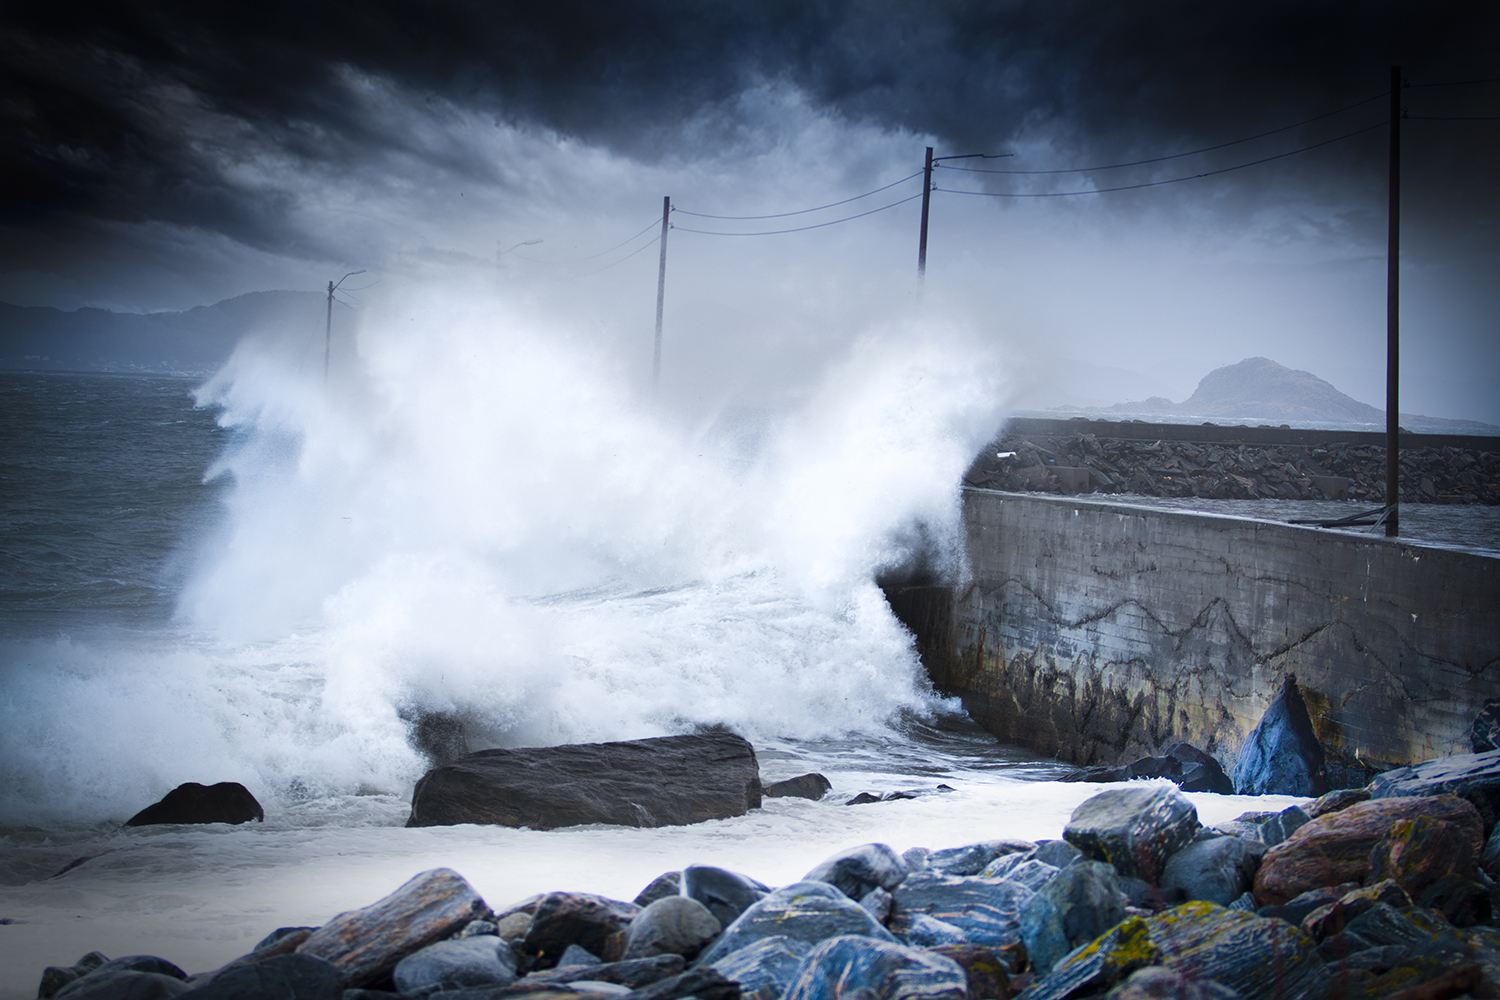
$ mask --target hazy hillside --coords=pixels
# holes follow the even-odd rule
[[[306,326],[311,336],[321,332],[324,321],[325,296],[319,292],[270,291],[249,293],[211,305],[180,312],[136,314],[89,308],[69,312],[47,307],[23,307],[0,302],[0,368],[202,374],[219,366],[244,333],[267,324]]]

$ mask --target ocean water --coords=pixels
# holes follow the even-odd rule
[[[455,867],[496,907],[553,888],[631,897],[658,873],[693,863],[722,864],[774,884],[793,880],[832,852],[869,841],[937,848],[999,837],[1054,837],[1093,785],[1056,783],[1065,767],[997,742],[933,692],[873,579],[916,558],[941,564],[958,556],[958,477],[1004,416],[1003,363],[963,330],[910,325],[860,332],[803,394],[772,408],[673,409],[633,387],[607,352],[510,304],[407,290],[370,309],[344,360],[325,376],[293,331],[260,331],[210,380],[0,372],[0,533],[0,998],[32,996],[44,965],[70,964],[86,951],[158,954],[196,972],[232,959],[276,926],[314,923],[375,900],[424,868]],[[641,738],[724,724],[753,741],[767,782],[817,769],[835,785],[825,801],[772,800],[750,816],[660,831],[597,827],[545,832],[476,827],[404,829],[411,787],[428,765],[410,741],[412,719],[431,711],[461,718],[470,748]],[[266,807],[267,822],[239,827],[123,829],[122,821],[179,783],[242,781]],[[1195,795],[1206,823],[1268,806],[1264,800]],[[953,791],[876,805],[844,806],[855,793],[944,785]]]

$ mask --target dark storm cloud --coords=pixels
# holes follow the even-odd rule
[[[401,121],[381,116],[379,100],[356,92],[360,79],[374,79],[501,121],[558,131],[645,161],[715,152],[673,141],[684,121],[718,113],[733,136],[734,96],[761,82],[790,83],[831,114],[932,136],[951,150],[997,149],[1024,137],[1044,137],[1070,162],[1148,155],[1216,142],[1321,113],[1382,91],[1392,61],[1424,81],[1500,75],[1493,51],[1500,15],[1496,4],[1200,3],[582,2],[543,3],[125,3],[7,5],[0,45],[0,174],[4,221],[22,229],[81,219],[156,220],[212,230],[261,249],[285,251],[308,236],[288,230],[289,195],[249,183],[238,168],[270,155],[320,170],[358,169],[403,156],[461,176],[493,181],[496,168],[455,145],[416,144]],[[1411,145],[1470,214],[1495,204],[1485,177],[1500,132],[1433,122]],[[1315,176],[1296,162],[1234,179],[1245,191],[1278,175],[1324,184],[1372,184],[1383,177],[1382,130],[1330,152]],[[1472,92],[1412,91],[1424,112],[1475,113]],[[1304,135],[1312,142],[1385,117],[1377,102]],[[1237,150],[1193,165],[1197,169],[1233,163]]]

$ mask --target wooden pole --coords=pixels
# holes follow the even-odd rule
[[[933,164],[933,147],[927,147],[926,152],[924,174],[924,188],[922,202],[919,244],[918,273],[920,283],[925,283],[930,195]]]
[[[653,389],[659,388],[661,362],[665,272],[666,268],[670,205],[670,196],[664,197],[659,260],[658,291],[657,295],[653,368]]]
[[[1399,507],[1400,493],[1399,472],[1399,265],[1400,181],[1400,136],[1402,76],[1400,67],[1391,67],[1388,196],[1387,328],[1386,441],[1386,504],[1391,508],[1385,520],[1386,536],[1397,536],[1399,532]]]

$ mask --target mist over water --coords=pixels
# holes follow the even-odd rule
[[[1,823],[121,819],[181,781],[242,780],[271,809],[315,797],[377,792],[405,795],[427,764],[409,743],[410,718],[435,711],[460,716],[471,748],[637,738],[724,723],[755,742],[888,734],[901,719],[941,708],[873,578],[918,557],[952,566],[959,550],[957,481],[974,453],[999,427],[1005,395],[1001,361],[959,326],[910,319],[851,332],[809,390],[771,405],[685,408],[640,392],[618,353],[524,302],[414,281],[371,300],[351,341],[337,343],[328,382],[301,333],[271,330],[242,342],[225,368],[197,391],[199,405],[215,409],[230,443],[206,473],[224,503],[218,526],[194,542],[174,621],[129,637],[63,637],[22,644],[6,656]]]

